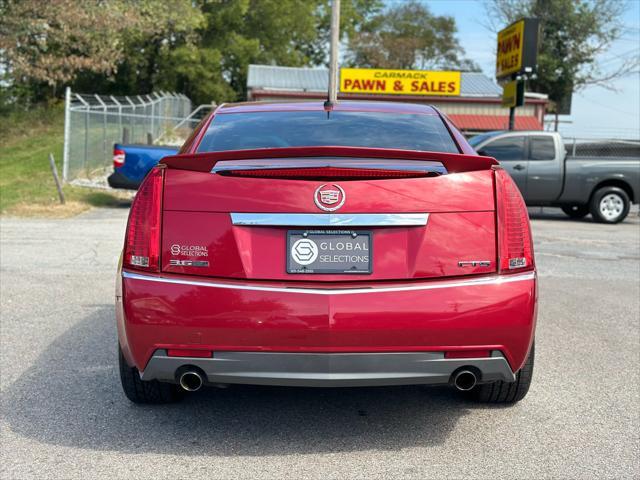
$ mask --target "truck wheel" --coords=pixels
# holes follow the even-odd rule
[[[562,206],[561,208],[564,213],[568,216],[573,219],[580,219],[584,217],[589,213],[589,209],[588,205],[569,205],[567,206]]]
[[[598,189],[593,195],[590,202],[590,211],[595,221],[602,223],[608,223],[613,224],[618,223],[624,220],[628,214],[630,207],[630,200],[626,192],[618,187],[608,186]]]
[[[503,404],[513,404],[523,399],[526,395],[529,389],[532,379],[533,374],[535,345],[532,345],[529,355],[524,365],[516,375],[516,382],[510,382],[498,381],[491,383],[477,385],[474,389],[469,392],[470,398],[475,401],[480,403]]]
[[[131,401],[138,404],[162,404],[175,402],[182,398],[182,392],[176,385],[158,382],[157,380],[148,381],[144,381],[140,379],[139,371],[135,367],[131,367],[127,364],[120,347],[118,348],[119,358],[119,370],[122,387],[127,398]]]

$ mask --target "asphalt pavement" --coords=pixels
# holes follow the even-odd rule
[[[189,396],[183,403],[167,406],[136,406],[128,402],[119,388],[113,306],[114,276],[128,209],[96,209],[69,220],[0,218],[0,396],[0,475],[1,479],[34,478],[392,478],[640,478],[640,327],[640,223],[637,211],[623,224],[611,226],[570,220],[554,210],[531,209],[540,279],[540,292],[534,382],[527,398],[511,408],[470,404],[449,388],[408,387],[353,389],[310,389],[247,387],[205,390]]]

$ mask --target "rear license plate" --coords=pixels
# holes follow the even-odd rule
[[[372,273],[371,232],[335,230],[301,230],[287,232],[287,273],[300,274],[341,274],[345,273],[368,274]]]

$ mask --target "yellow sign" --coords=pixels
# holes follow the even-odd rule
[[[517,102],[517,91],[518,81],[514,80],[505,84],[503,90],[502,103],[502,107],[515,107]]]
[[[523,19],[498,32],[497,58],[496,69],[496,77],[500,78],[513,73],[519,72],[522,66],[524,46],[524,32],[525,20]]]
[[[362,69],[342,68],[340,72],[340,92],[345,93],[387,94],[402,95],[458,96],[460,95],[461,73],[452,71],[427,71],[405,70],[373,69]]]

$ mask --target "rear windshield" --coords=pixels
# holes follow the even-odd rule
[[[389,148],[459,153],[458,149],[442,120],[436,115],[383,113],[375,112],[331,112],[329,116],[325,111],[290,111],[286,112],[261,112],[222,114],[216,115],[198,148],[198,152],[212,152],[216,151],[307,146],[343,146]]]

